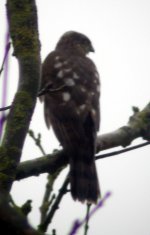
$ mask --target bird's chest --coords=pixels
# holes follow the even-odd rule
[[[49,83],[49,88],[47,93],[45,97],[46,101],[53,113],[59,114],[60,113],[66,115],[72,116],[77,115],[81,115],[87,112],[91,108],[93,100],[96,96],[99,97],[99,81],[98,74],[95,67],[91,61],[86,58],[62,58],[58,56],[54,58],[53,67],[50,74],[47,74],[47,79]]]

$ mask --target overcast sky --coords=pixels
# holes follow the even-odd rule
[[[95,53],[89,55],[95,62],[101,77],[102,88],[101,89],[101,113],[102,119],[100,132],[104,133],[112,131],[126,124],[129,118],[132,114],[132,106],[138,106],[141,110],[150,100],[150,91],[149,93],[150,82],[150,1],[146,0],[98,0],[38,0],[37,3],[39,18],[39,29],[41,44],[41,55],[43,60],[48,53],[53,50],[59,37],[65,32],[69,30],[74,30],[86,34],[91,40],[95,49]],[[94,215],[90,222],[89,235],[150,235],[150,159],[150,147],[146,147],[141,149],[126,153],[122,156],[117,156],[110,158],[97,161],[98,172],[101,186],[102,194],[111,191],[112,195],[105,204],[103,208]],[[33,207],[33,211],[30,216],[31,223],[36,226],[39,218],[39,208],[44,190],[46,179],[46,174],[39,177],[33,177],[15,184],[12,191],[14,198],[19,205],[24,203],[29,198],[34,200]],[[75,219],[81,219],[84,217],[86,208],[78,202],[73,202],[68,193],[64,198],[51,226],[50,229],[57,228],[57,235],[63,235],[68,233],[72,224]],[[36,133],[42,133],[42,142],[46,152],[50,153],[53,149],[58,147],[58,143],[52,132],[47,130],[43,118],[43,107],[38,101],[30,126]],[[18,75],[17,61],[14,57],[10,57],[10,63],[7,106],[11,103],[17,87]],[[4,50],[5,24],[5,0],[0,0],[0,20],[1,24],[0,31],[0,63],[2,62]],[[25,160],[38,157],[42,155],[29,137],[26,140],[22,160]],[[64,176],[68,172],[64,171],[61,175],[55,185],[55,190],[59,189]],[[135,144],[144,141],[140,139],[132,143]],[[0,80],[0,88],[2,91],[2,77]],[[78,234],[83,234],[82,229]]]

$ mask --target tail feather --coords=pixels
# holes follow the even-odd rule
[[[70,173],[71,191],[72,197],[76,200],[78,200],[82,202],[86,202],[85,201],[92,203],[96,203],[100,194],[100,192],[98,180],[94,159],[91,161],[85,161],[85,158],[81,157],[78,156],[78,157],[71,159],[70,166]]]

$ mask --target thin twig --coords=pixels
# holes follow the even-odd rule
[[[55,199],[55,195],[52,195],[51,199],[50,197],[53,190],[53,186],[55,181],[59,174],[62,170],[64,168],[60,168],[53,174],[48,174],[46,188],[43,198],[41,208],[40,206],[41,218],[41,223],[42,225],[47,218],[47,214],[50,207]],[[46,154],[41,144],[41,136],[39,133],[37,137],[35,137],[33,130],[29,130],[28,132],[30,136],[35,142],[35,143],[39,148],[44,155],[46,155]],[[56,199],[57,201],[57,198]],[[55,202],[54,203],[55,205]]]
[[[7,107],[0,108],[0,111],[4,111],[9,109],[13,106],[9,105],[11,106],[5,106]]]
[[[1,104],[4,108],[6,104],[7,91],[8,77],[8,54],[10,47],[9,39],[10,39],[8,26],[7,29],[5,37],[5,50],[4,57],[0,71],[0,75],[1,75],[4,68],[4,64],[5,66],[4,77],[3,81],[2,96],[2,100]],[[5,115],[4,111],[3,111],[0,118],[0,138],[1,140],[3,130],[4,122],[3,122]]]
[[[82,221],[76,220],[74,223],[70,233],[69,234],[69,235],[73,235],[77,234],[77,232],[82,225],[83,227],[83,225],[87,220],[88,218],[88,220],[94,215],[97,210],[103,206],[105,202],[108,198],[109,197],[111,196],[111,192],[107,192],[105,195],[93,209],[88,213],[87,217],[85,217]]]
[[[64,168],[62,168],[58,169],[54,174],[48,174],[47,179],[46,189],[43,197],[42,204],[40,208],[41,214],[41,223],[40,221],[41,225],[46,219],[48,211],[50,207],[55,199],[55,195],[53,194],[51,198],[51,195],[53,190],[53,186],[56,179],[62,170]]]
[[[46,155],[46,153],[43,148],[41,144],[41,134],[38,134],[38,136],[36,138],[34,133],[33,130],[29,130],[28,132],[30,137],[34,140],[36,145],[37,145],[44,156]]]
[[[137,149],[148,145],[150,144],[150,141],[146,142],[141,144],[135,145],[131,147],[126,148],[121,150],[116,151],[104,154],[101,154],[95,157],[96,160],[104,158],[118,155],[123,153]]]
[[[51,208],[51,209],[48,214],[45,221],[43,222],[44,223],[39,225],[39,230],[43,232],[46,232],[47,229],[49,224],[51,223],[52,219],[53,218],[56,211],[59,207],[60,201],[61,203],[62,198],[67,191],[68,190],[66,190],[69,183],[69,179],[68,174],[62,186],[59,191],[59,193],[54,203]]]
[[[1,74],[4,69],[4,65],[8,55],[8,53],[10,49],[11,44],[12,43],[8,42],[5,49],[5,52],[2,64],[0,70],[0,76]]]
[[[47,214],[50,207],[55,198],[53,194],[51,198],[51,194],[53,190],[53,186],[56,179],[62,170],[64,168],[61,168],[59,169],[53,174],[48,174],[47,179],[46,187],[42,202],[42,205],[40,206],[41,218],[41,224],[46,220]],[[31,130],[29,130],[29,135],[32,137],[35,142],[35,143],[39,148],[44,155],[46,155],[46,154],[41,144],[41,136],[39,133],[37,138],[36,136],[35,138],[35,135],[33,131]]]
[[[42,96],[46,93],[49,92],[50,93],[54,93],[59,91],[67,85],[63,85],[57,88],[53,89],[46,90],[48,89],[44,90],[46,89],[44,89],[38,92],[38,93],[37,97],[41,97]],[[4,107],[0,108],[0,111],[2,111],[10,109],[12,106],[13,105],[11,105]],[[1,73],[1,69],[0,71]]]
[[[54,181],[56,177],[54,177],[52,176],[56,174],[55,173],[52,175],[49,174],[47,178],[48,178],[48,181],[46,185],[46,189],[43,197],[42,204],[40,208],[41,216],[41,222],[43,222],[46,217],[47,212],[55,197],[53,195],[50,201],[49,200],[52,190],[52,188]],[[45,153],[44,149],[41,144],[41,136],[39,133],[37,137],[36,138],[33,130],[29,130],[28,132],[30,137],[34,140],[35,143],[39,148],[42,153],[42,154],[46,155],[46,151]]]
[[[44,88],[38,92],[38,97],[45,95],[47,93],[55,93],[60,91],[65,87],[67,86],[64,84],[56,88],[52,88],[52,85],[53,84],[49,85],[48,87]],[[49,87],[50,85],[51,87]]]
[[[86,216],[84,230],[84,235],[87,235],[89,227],[89,215],[91,204],[92,203],[87,203],[87,207]]]

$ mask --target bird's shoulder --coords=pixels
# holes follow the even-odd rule
[[[84,80],[84,78],[89,80],[95,78],[95,79],[99,78],[99,76],[97,70],[97,69],[94,63],[89,57],[77,55],[69,54],[67,53],[66,55],[64,51],[55,50],[48,54],[48,55],[45,59],[42,66],[42,79],[46,79],[47,76],[49,80],[50,79],[55,79],[55,77],[62,78],[72,74],[72,76],[76,78],[79,76]]]

